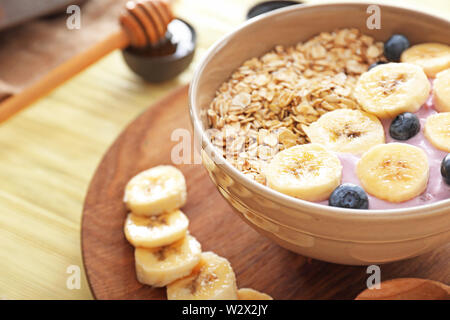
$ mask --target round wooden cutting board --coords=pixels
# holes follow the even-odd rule
[[[166,299],[165,290],[142,285],[136,280],[134,262],[134,249],[124,238],[123,225],[127,211],[122,199],[124,187],[130,178],[141,171],[160,164],[171,164],[171,149],[180,142],[171,140],[172,131],[182,128],[191,131],[187,97],[187,87],[182,87],[149,109],[128,126],[107,152],[94,175],[85,200],[82,223],[82,251],[86,273],[94,297],[98,299]],[[218,192],[201,164],[177,165],[185,175],[188,188],[188,202],[182,209],[190,219],[189,231],[201,242],[203,251],[213,251],[229,260],[236,274],[238,287],[249,287],[268,293],[276,299],[353,299],[358,293],[366,288],[366,268],[336,265],[318,261],[309,261],[305,258],[281,248],[256,232],[237,216]],[[383,265],[381,271],[382,280],[400,277],[419,277],[448,282],[448,263],[450,244],[428,254],[402,262]]]

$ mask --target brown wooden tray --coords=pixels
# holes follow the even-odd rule
[[[127,211],[122,201],[124,188],[128,180],[140,171],[159,164],[171,164],[171,148],[178,143],[170,140],[172,131],[177,128],[191,129],[187,101],[187,87],[182,87],[150,108],[134,121],[119,137],[104,156],[92,180],[85,201],[82,224],[82,248],[84,263],[89,283],[94,297],[98,299],[165,299],[165,289],[157,289],[139,284],[135,277],[133,248],[126,240],[123,233],[123,224]],[[366,287],[366,267],[345,266],[316,261],[312,261],[281,248],[256,232],[237,216],[215,188],[203,167],[199,164],[178,166],[184,173],[188,187],[188,201],[183,210],[190,219],[190,231],[202,244],[203,251],[212,251],[229,259],[235,271],[239,287],[251,287],[268,293],[276,299],[352,299]],[[399,277],[412,277],[425,278],[450,283],[448,262],[450,257],[450,244],[430,253],[408,260],[381,266],[382,281]]]

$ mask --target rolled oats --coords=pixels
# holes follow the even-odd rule
[[[295,145],[309,143],[304,129],[326,112],[341,108],[359,109],[359,105],[353,96],[353,89],[359,76],[368,69],[368,65],[383,59],[383,42],[376,42],[372,37],[362,34],[356,29],[342,29],[331,32],[323,32],[307,41],[290,47],[277,46],[271,51],[258,58],[249,59],[233,73],[229,80],[221,85],[207,112],[210,127],[219,130],[221,134],[211,138],[214,145],[219,148],[230,163],[256,182],[266,183],[262,171],[265,165],[277,152]]]

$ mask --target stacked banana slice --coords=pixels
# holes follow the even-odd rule
[[[188,300],[192,299],[205,300],[237,300],[237,291],[235,274],[228,260],[217,255],[211,252],[202,252],[200,262],[191,274],[174,282],[167,286],[167,296],[169,300]]]
[[[124,201],[132,212],[138,215],[149,216],[154,216],[165,212],[169,212],[178,208],[184,205],[187,197],[185,179],[181,172],[172,166],[162,165],[142,172],[131,179],[125,189]]]
[[[169,300],[237,299],[243,300],[272,299],[267,295],[248,288],[242,292],[237,289],[235,274],[228,260],[211,252],[202,252],[201,245],[188,231],[189,220],[179,208],[185,204],[187,196],[185,179],[182,173],[173,166],[161,165],[142,172],[131,179],[125,189],[124,201],[131,212],[127,216],[124,227],[125,237],[135,248],[135,255],[136,273],[138,281],[144,284],[156,287],[162,287],[167,286],[167,296]]]
[[[195,238],[187,234],[184,238],[170,245],[157,248],[135,248],[135,254],[136,272],[139,282],[157,287],[163,287],[180,278],[189,275],[194,268],[199,262],[201,254],[201,245]]]
[[[264,293],[262,293],[250,288],[242,288],[238,290],[238,296],[239,300],[274,300],[270,296]]]

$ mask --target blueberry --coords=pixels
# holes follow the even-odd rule
[[[412,113],[407,112],[398,115],[392,122],[389,129],[390,136],[394,139],[399,140],[407,140],[415,136],[419,132],[421,127],[420,122],[417,116]]]
[[[383,64],[384,64],[388,63],[384,61],[378,61],[372,64],[368,67],[368,70],[370,70],[375,67]]]
[[[350,183],[346,183],[339,186],[334,190],[329,199],[329,205],[336,207],[358,209],[368,209],[369,200],[367,195],[365,191],[359,186]]]
[[[408,39],[403,35],[399,34],[394,34],[385,42],[384,47],[384,54],[387,59],[392,62],[399,62],[402,52],[408,48],[409,48],[410,44]]]
[[[443,159],[441,166],[441,174],[446,184],[450,185],[450,154],[446,154],[448,155]]]

